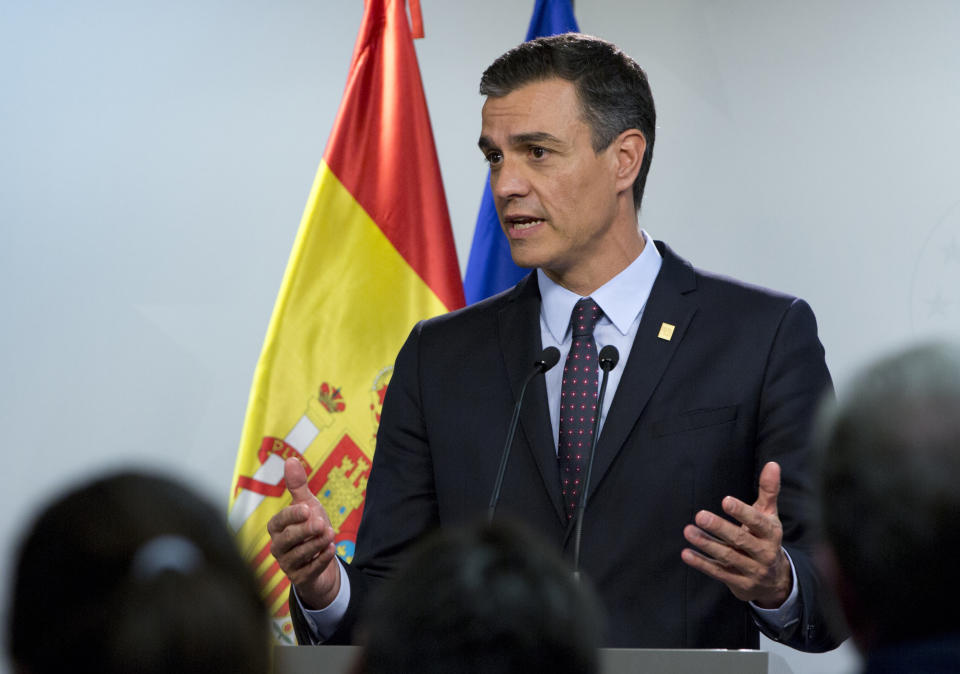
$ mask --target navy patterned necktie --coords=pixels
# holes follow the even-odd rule
[[[598,380],[597,349],[593,334],[594,326],[603,313],[591,298],[578,300],[573,310],[571,318],[573,336],[570,350],[565,363],[561,391],[558,448],[558,458],[562,497],[568,519],[573,517],[582,487],[581,483],[585,458],[589,452],[597,410]]]

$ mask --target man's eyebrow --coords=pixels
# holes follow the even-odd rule
[[[563,143],[560,139],[547,132],[527,132],[513,135],[508,138],[508,144],[513,146],[543,143],[549,143],[557,145],[562,145]],[[483,151],[491,150],[497,148],[496,144],[486,136],[481,136],[478,141],[479,148]]]
[[[513,135],[509,137],[510,145],[517,145],[541,143],[546,142],[556,144],[563,144],[560,139],[547,132],[530,132]]]

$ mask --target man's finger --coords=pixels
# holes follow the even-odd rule
[[[762,511],[756,505],[751,506],[733,497],[728,496],[724,498],[721,505],[724,512],[732,517],[746,527],[750,535],[760,538],[765,539],[775,534],[775,528],[771,515]],[[743,527],[730,524],[732,528],[729,533],[718,534],[726,540],[739,547],[743,547],[740,540],[745,532]]]
[[[720,563],[699,551],[689,548],[684,548],[681,553],[682,560],[689,566],[727,585],[735,595],[739,597],[743,590],[746,583],[743,575],[739,570],[728,567]]]
[[[279,510],[268,522],[267,527],[268,533],[272,536],[278,534],[288,526],[305,522],[308,520],[310,511],[305,505],[298,504]]]
[[[315,498],[307,484],[307,477],[304,468],[298,459],[294,458],[288,458],[285,463],[284,468],[284,477],[287,488],[291,494],[293,504],[313,501]]]
[[[742,527],[714,514],[713,513],[702,509],[695,515],[694,522],[699,528],[708,533],[715,538],[729,544],[736,546],[743,533]]]
[[[309,582],[310,579],[320,574],[333,559],[334,553],[332,550],[325,550],[307,561],[304,565],[290,571],[289,574],[292,583],[295,577],[297,582]]]
[[[775,462],[768,462],[763,468],[759,477],[758,484],[758,498],[754,505],[755,508],[768,515],[775,515],[778,513],[777,502],[780,489],[780,466]]]
[[[748,533],[736,544],[728,544],[694,525],[687,525],[683,531],[685,539],[697,548],[699,552],[714,562],[717,566],[735,571],[739,574],[748,576],[761,572],[761,563],[758,558],[764,553],[759,541]]]
[[[312,560],[318,556],[326,556],[331,559],[335,551],[332,536],[319,536],[300,541],[297,545],[285,549],[278,541],[271,545],[271,552],[286,572],[291,572],[310,564]]]

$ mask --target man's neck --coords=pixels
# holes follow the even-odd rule
[[[635,235],[609,245],[611,254],[605,257],[594,266],[582,267],[564,272],[558,272],[544,268],[543,271],[553,282],[582,297],[590,296],[593,292],[608,282],[624,270],[643,252],[646,242],[640,231],[636,228]]]

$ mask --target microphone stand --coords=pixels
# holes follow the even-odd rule
[[[610,370],[615,367],[619,359],[619,351],[612,345],[606,345],[600,352],[598,356],[599,367],[603,370],[603,375],[597,401],[597,408],[594,420],[594,426],[584,483],[583,483],[577,507],[574,535],[574,545],[573,576],[576,581],[580,580],[579,562],[584,513],[587,503],[587,493],[590,483],[598,435],[599,420],[602,413],[602,406]]]
[[[544,349],[534,363],[534,368],[525,379],[522,386],[514,409],[504,447],[502,451],[498,472],[488,508],[488,522],[492,522],[499,499],[508,461],[516,431],[520,413],[526,390],[528,385],[536,375],[544,373],[552,368],[559,360],[559,350],[555,347],[551,346]]]

